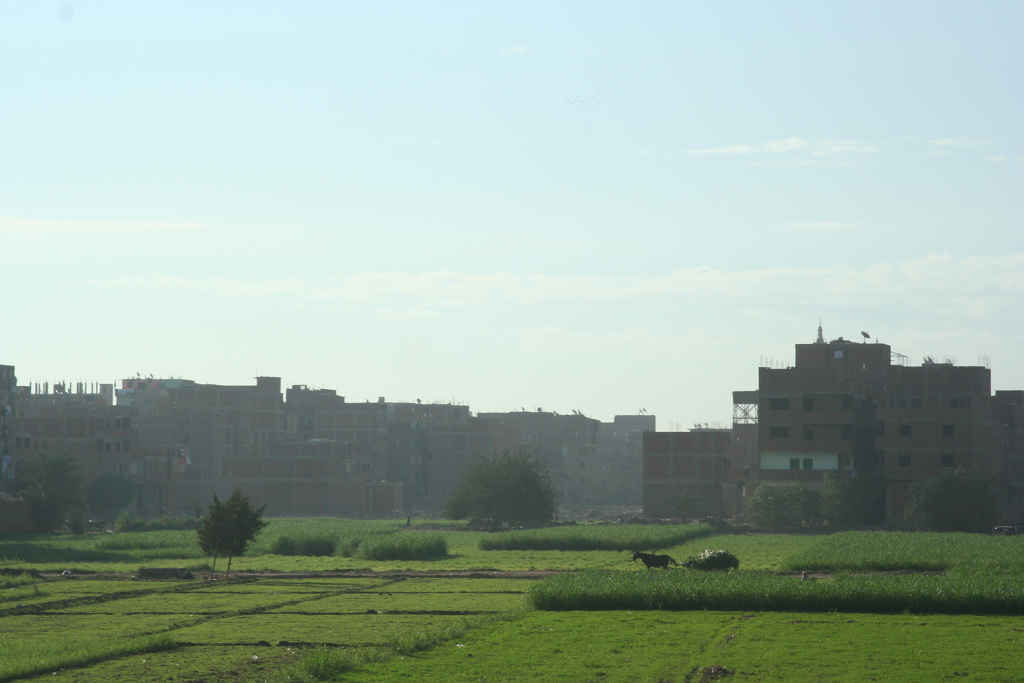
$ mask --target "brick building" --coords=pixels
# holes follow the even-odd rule
[[[813,488],[821,488],[826,472],[843,478],[878,472],[886,478],[886,518],[903,520],[911,485],[945,467],[969,467],[993,474],[999,482],[1024,487],[1024,391],[991,391],[991,370],[982,366],[961,366],[929,359],[915,367],[885,344],[849,341],[841,338],[826,343],[820,330],[816,343],[795,345],[795,365],[784,368],[760,367],[758,392],[734,392],[734,424],[727,442],[719,450],[705,450],[705,457],[721,456],[725,467],[711,470],[711,480],[677,468],[678,446],[677,435],[649,434],[645,437],[644,507],[649,516],[670,516],[671,508],[666,501],[695,490],[711,514],[730,514],[743,511],[745,500],[760,486],[801,482]],[[1001,518],[1018,521],[1021,513],[1004,507]],[[717,480],[717,493],[707,487]]]

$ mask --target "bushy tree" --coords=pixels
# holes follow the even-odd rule
[[[557,492],[548,477],[546,469],[529,451],[506,451],[489,460],[483,458],[467,467],[462,479],[445,505],[443,515],[451,519],[478,519],[488,522],[493,531],[505,522],[529,525],[541,525],[551,520],[557,508]]]
[[[65,453],[56,454],[42,453],[39,456],[22,464],[18,470],[19,480],[16,485],[19,494],[30,501],[32,505],[33,528],[37,531],[43,533],[51,532],[58,523],[63,521],[69,512],[82,507],[82,487],[76,459]]]
[[[220,502],[215,493],[206,515],[197,531],[199,546],[204,553],[213,557],[211,572],[212,578],[217,558],[223,556],[229,558],[225,578],[229,577],[232,557],[241,555],[256,536],[267,524],[262,518],[266,505],[258,509],[254,509],[248,496],[241,493],[236,487],[228,501]]]
[[[885,523],[886,511],[886,481],[884,473],[879,472],[855,477],[840,477],[825,473],[825,486],[822,496],[821,510],[823,518],[831,524],[850,527],[879,525]]]
[[[117,512],[134,502],[135,498],[135,485],[133,480],[127,476],[116,474],[105,474],[95,478],[85,489],[85,498],[90,510],[100,515],[109,515]]]
[[[786,486],[760,485],[748,501],[748,510],[751,521],[758,527],[770,530],[774,530],[815,523],[821,521],[820,504],[821,499],[820,492],[809,489],[798,482]]]
[[[944,468],[930,477],[914,482],[910,487],[906,518],[914,521],[919,529],[930,531],[954,531],[984,533],[991,531],[997,512],[997,502],[995,488],[990,477],[974,470]]]

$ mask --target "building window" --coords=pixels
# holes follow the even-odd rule
[[[111,450],[111,445],[109,442],[105,444],[105,450],[106,452],[110,452]]]
[[[800,469],[800,458],[790,458],[790,470],[796,470]]]
[[[789,398],[770,398],[770,410],[789,410]]]
[[[809,429],[803,429],[803,441],[813,441],[813,430]]]
[[[813,470],[813,458],[803,458],[803,470]]]
[[[877,425],[877,435],[880,436],[885,436],[885,424],[883,421],[879,421]]]
[[[900,408],[906,408],[907,406],[907,402],[905,398],[899,398],[897,401],[897,407]]]
[[[24,444],[27,449],[31,446],[31,438],[29,437],[25,437]]]
[[[951,454],[942,454],[942,463],[943,467],[954,467],[954,456]]]
[[[942,435],[945,437],[954,437],[954,425],[950,424],[944,424],[942,427]]]
[[[584,461],[580,461],[579,464],[579,469],[585,469],[585,467],[586,463]]]
[[[847,469],[849,469],[851,465],[851,458],[848,456],[844,456],[842,460],[843,460],[843,467]]]
[[[911,407],[914,408],[921,408],[923,404],[923,402],[921,398],[913,398],[911,401]]]
[[[846,409],[852,407],[852,395],[843,395],[841,399],[841,404],[842,408]]]
[[[119,418],[118,417],[115,421],[115,425],[117,429],[120,429],[121,427],[121,419]]]
[[[903,453],[899,455],[899,465],[902,467],[911,467],[911,455],[907,453]]]
[[[15,437],[16,447],[21,447],[22,445],[22,437]]]
[[[789,428],[784,426],[773,426],[769,428],[769,434],[770,438],[789,438]]]
[[[813,397],[803,397],[803,412],[813,412]]]
[[[841,350],[838,350],[834,351],[834,358],[837,359],[842,359],[843,357],[843,351]]]
[[[101,439],[97,439],[96,442],[96,452],[102,452],[103,450],[103,440]]]
[[[846,424],[842,424],[840,430],[841,441],[848,441],[852,439],[852,425]]]
[[[911,425],[905,424],[900,426],[900,437],[911,437]]]

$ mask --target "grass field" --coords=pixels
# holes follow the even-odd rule
[[[233,562],[233,570],[311,571],[340,569],[337,574],[304,578],[272,574],[211,581],[141,581],[129,577],[138,566],[203,566],[192,530],[0,539],[1,566],[60,571],[121,571],[121,575],[53,577],[0,576],[0,680],[94,681],[269,682],[434,680],[661,681],[743,680],[747,681],[942,680],[1024,681],[1016,663],[1024,635],[1024,548],[1021,539],[958,534],[846,533],[828,536],[684,535],[659,551],[682,561],[706,549],[726,549],[740,559],[740,572],[647,571],[621,550],[481,550],[481,540],[495,536],[454,526],[335,520],[275,520],[249,553]],[[410,546],[443,543],[448,555],[433,559],[390,560],[360,557],[359,547],[368,540]],[[270,546],[281,538],[333,538],[336,554],[324,556],[279,555]],[[513,575],[512,570],[574,570],[542,580]],[[822,573],[818,581],[802,582],[793,573],[805,568]],[[595,537],[618,532],[616,527],[580,526]],[[856,572],[910,571],[899,575],[856,575]],[[472,576],[447,576],[456,570],[472,570]]]

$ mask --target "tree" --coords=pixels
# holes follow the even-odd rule
[[[821,518],[820,508],[821,497],[819,492],[807,488],[798,482],[786,486],[760,485],[747,503],[751,521],[757,526],[765,529],[774,530],[818,522]]]
[[[529,452],[520,450],[515,452],[505,451],[489,460],[483,458],[467,467],[462,479],[445,505],[443,515],[450,519],[479,519],[489,522],[492,531],[505,522],[530,525],[541,525],[551,520],[557,508],[558,494],[548,477],[546,468]]]
[[[236,487],[228,501],[221,502],[215,494],[201,525],[197,530],[198,540],[201,549],[205,554],[214,556],[211,571],[212,578],[217,558],[224,555],[229,559],[225,577],[229,577],[232,557],[242,555],[249,544],[267,524],[262,518],[266,505],[257,510],[253,508],[248,495],[244,495]]]
[[[910,487],[906,518],[914,521],[919,529],[931,531],[953,531],[989,533],[997,515],[997,501],[992,478],[974,470],[958,469],[944,468],[931,477],[914,482]]]
[[[20,480],[17,485],[21,495],[32,502],[33,527],[40,533],[52,532],[57,523],[62,521],[68,511],[80,508],[82,504],[81,478],[78,472],[78,465],[75,458],[65,453],[56,454],[42,453],[37,457],[18,468]]]
[[[100,515],[109,515],[117,512],[131,504],[135,499],[135,485],[133,480],[127,476],[116,474],[106,474],[99,476],[86,486],[85,496],[90,510]]]
[[[853,477],[838,477],[826,472],[821,507],[822,515],[831,524],[850,527],[879,525],[885,523],[886,509],[886,479],[884,473],[879,472]]]

